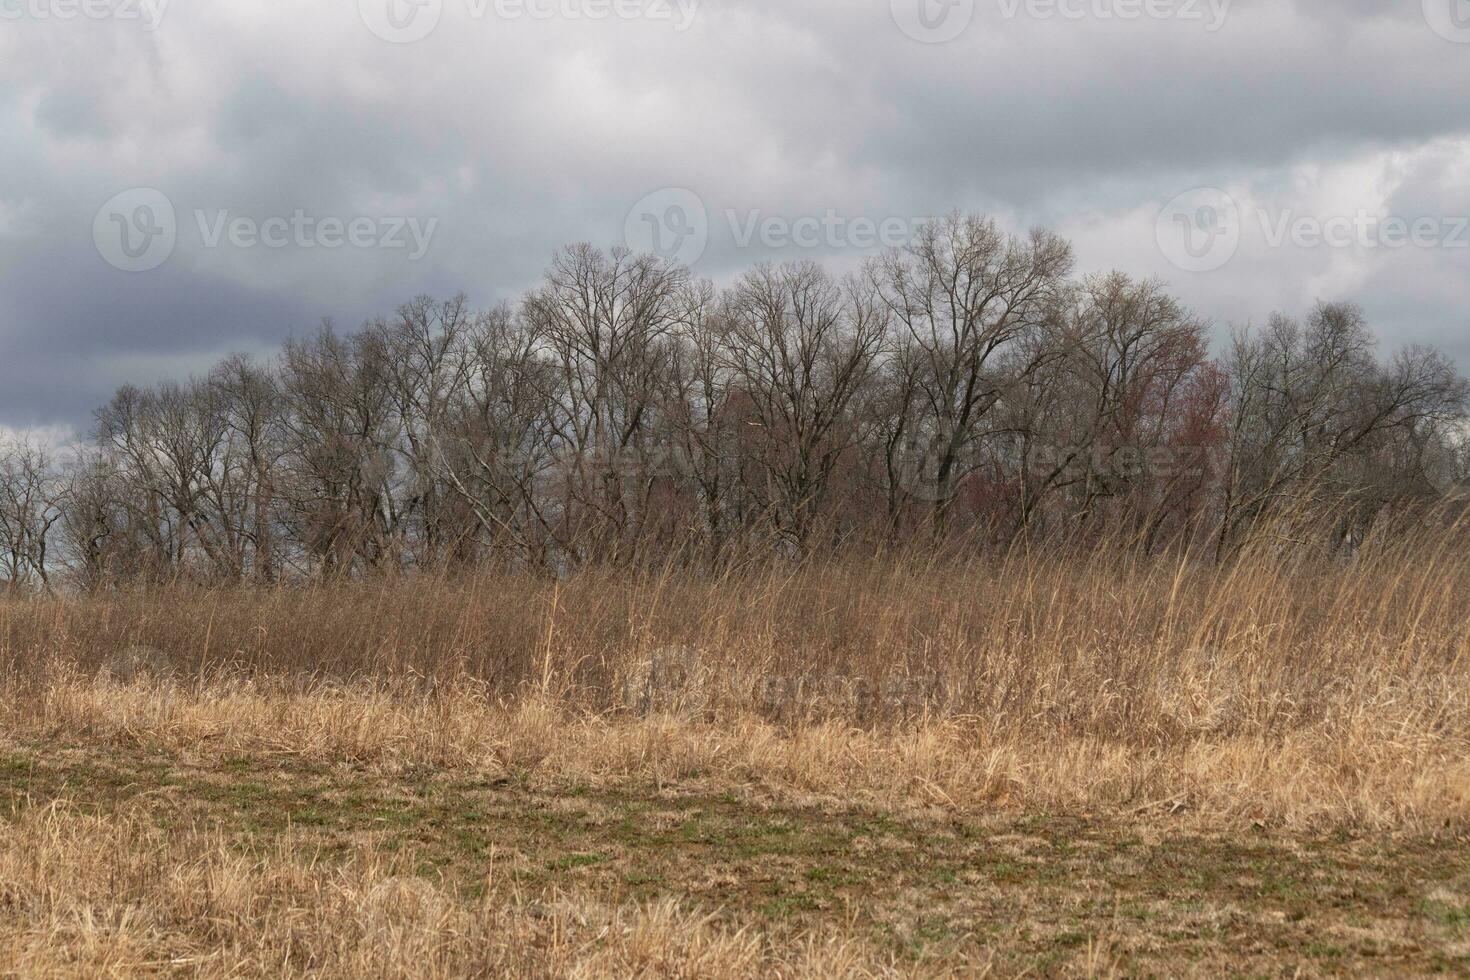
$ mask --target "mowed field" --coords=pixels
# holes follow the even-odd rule
[[[1470,967],[1470,744],[1466,658],[1470,557],[1420,544],[1339,561],[1248,557],[1222,569],[1187,561],[1024,557],[945,565],[892,561],[744,571],[712,581],[674,574],[587,573],[563,582],[484,574],[268,590],[185,590],[0,604],[0,973],[27,976],[695,976],[1464,974]]]

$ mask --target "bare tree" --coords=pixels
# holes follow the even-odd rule
[[[53,531],[63,514],[63,502],[60,482],[47,451],[24,441],[0,443],[0,575],[11,592],[17,592],[35,585],[47,590],[51,587],[49,560]]]
[[[559,391],[563,399],[557,428],[565,455],[564,539],[578,542],[574,560],[614,561],[630,545],[646,515],[646,499],[636,477],[641,456],[647,458],[653,414],[667,401],[667,366],[672,356],[675,330],[688,317],[688,270],[668,261],[618,248],[607,254],[585,244],[563,249],[555,258],[543,285],[527,299],[522,314],[561,372]]]
[[[1391,433],[1408,434],[1426,425],[1445,425],[1465,415],[1466,384],[1440,354],[1420,349],[1406,350],[1386,369],[1374,357],[1374,341],[1360,309],[1349,304],[1319,304],[1304,324],[1278,314],[1261,334],[1236,333],[1227,365],[1231,381],[1229,469],[1224,489],[1216,552],[1220,557],[1241,528],[1311,489],[1352,490],[1352,486],[1333,486],[1353,463]]]
[[[311,563],[320,565],[328,574],[350,574],[356,569],[394,568],[401,565],[406,491],[395,448],[398,432],[381,346],[359,335],[342,338],[327,325],[313,340],[288,342],[282,362],[282,388],[289,407],[284,414],[291,477],[287,518]]]
[[[473,317],[463,294],[441,304],[424,295],[401,307],[392,322],[376,322],[367,333],[384,370],[386,390],[397,417],[398,440],[388,446],[399,458],[408,482],[404,517],[416,524],[417,563],[433,566],[457,551],[463,530],[452,523],[437,463],[435,433],[444,426],[457,393],[466,387],[473,367],[466,348]]]
[[[921,429],[903,441],[923,444],[932,461],[935,529],[942,530],[958,482],[966,475],[978,443],[990,435],[990,416],[1008,389],[1024,382],[1045,361],[1015,356],[1027,334],[1042,327],[1051,315],[1073,262],[1070,244],[1050,232],[1035,230],[1025,237],[1006,236],[990,219],[954,214],[924,227],[914,244],[871,265],[868,275],[895,319],[899,348],[913,361],[912,380],[921,414]]]
[[[869,382],[887,326],[886,311],[865,286],[854,281],[840,287],[815,263],[799,263],[780,266],[763,266],[746,275],[726,298],[723,355],[749,408],[748,424],[756,429],[752,457],[764,479],[763,497],[777,528],[799,550],[806,549],[815,518],[839,458],[855,437],[856,419],[847,411],[860,390]]]
[[[129,512],[124,502],[123,481],[113,460],[107,452],[99,449],[78,451],[64,471],[62,490],[61,542],[80,586],[88,592],[98,591],[125,578],[138,578],[149,570],[143,566],[138,540],[129,523]]]
[[[1028,524],[1049,493],[1066,490],[1074,495],[1073,518],[1083,523],[1104,507],[1152,540],[1175,506],[1198,497],[1208,476],[1205,441],[1218,423],[1222,395],[1207,356],[1206,325],[1186,310],[1155,281],[1135,281],[1120,272],[1086,279],[1078,288],[1059,338],[1051,343],[1065,353],[1050,369],[1036,374],[1008,407],[1025,406],[1026,419],[1012,426],[1022,434],[1022,524]]]
[[[539,354],[537,334],[507,308],[501,307],[478,315],[465,331],[465,368],[462,387],[452,393],[441,423],[434,431],[433,457],[449,491],[468,510],[477,539],[496,551],[508,547],[526,561],[541,566],[549,561],[549,545],[556,540],[558,525],[548,513],[541,490],[557,459],[563,375],[551,360]]]
[[[227,450],[221,465],[222,477],[213,492],[223,514],[229,514],[238,562],[242,575],[247,564],[254,579],[265,584],[279,579],[281,556],[278,552],[278,489],[287,452],[283,416],[286,406],[279,382],[273,371],[237,354],[225,359],[210,376],[227,433]]]
[[[202,380],[120,390],[97,414],[97,445],[56,474],[44,454],[19,446],[0,448],[0,574],[12,589],[50,582],[58,553],[86,589],[175,578],[269,582],[316,575],[357,575],[488,561],[558,573],[586,564],[697,561],[712,569],[748,555],[798,556],[931,532],[950,546],[980,548],[1061,533],[1092,543],[1122,535],[1145,548],[1210,541],[1221,558],[1260,520],[1304,502],[1340,521],[1333,547],[1353,546],[1384,510],[1433,501],[1462,474],[1470,387],[1441,352],[1411,346],[1382,361],[1360,309],[1322,303],[1302,322],[1276,315],[1263,331],[1238,331],[1223,361],[1209,358],[1206,325],[1156,283],[1116,273],[1072,281],[1069,245],[1046,231],[1007,236],[989,219],[955,214],[926,227],[911,246],[870,262],[859,277],[838,281],[813,262],[759,266],[722,292],[669,261],[577,244],[556,254],[543,282],[520,305],[473,312],[464,298],[418,298],[351,334],[325,327],[266,365],[233,355]]]

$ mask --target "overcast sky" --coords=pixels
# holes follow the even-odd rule
[[[664,248],[718,281],[760,259],[818,258],[842,269],[903,236],[916,220],[955,208],[988,212],[1011,228],[1047,224],[1075,241],[1080,269],[1159,276],[1220,331],[1329,298],[1361,302],[1386,344],[1435,343],[1470,365],[1470,0],[460,0],[0,0],[0,428],[82,430],[118,383],[188,377],[230,351],[266,352],[328,318],[350,327],[419,293],[467,293],[478,305],[516,298],[567,241]]]

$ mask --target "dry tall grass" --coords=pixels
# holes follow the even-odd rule
[[[0,880],[12,921],[0,926],[0,973],[29,976],[135,976],[168,974],[210,977],[266,976],[419,977],[506,976],[611,977],[645,975],[735,977],[776,970],[789,977],[868,976],[882,963],[853,939],[838,933],[773,950],[755,936],[723,925],[674,901],[611,907],[568,894],[549,901],[529,897],[491,867],[478,900],[466,903],[380,852],[364,847],[343,862],[326,864],[304,847],[278,843],[244,850],[209,832],[163,833],[141,817],[100,818],[56,806],[28,811],[9,827],[10,838],[0,852]]]
[[[1352,561],[1247,553],[1223,569],[1188,559],[1016,554],[989,562],[877,561],[745,570],[717,579],[594,571],[561,583],[487,574],[261,590],[188,589],[0,603],[0,766],[11,804],[0,820],[0,971],[26,975],[367,976],[549,975],[791,976],[1111,970],[1115,955],[1150,973],[1286,970],[1302,936],[1332,934],[1365,963],[1412,969],[1470,954],[1456,938],[1464,886],[1454,837],[1470,829],[1469,556],[1451,536],[1371,543]],[[822,889],[827,862],[889,861],[848,889],[869,904],[780,917],[738,875],[760,876],[761,851],[711,878],[699,869],[722,853],[716,844],[678,857],[656,829],[629,837],[595,810],[680,799],[729,801],[737,821],[776,821],[808,842],[778,880]],[[907,861],[900,837],[824,839],[824,828],[853,805],[939,827],[1045,813],[1097,827],[1095,864],[1037,844],[1040,864],[983,864],[1026,835],[969,846],[956,830]],[[1301,851],[1296,881],[1335,881],[1370,856],[1377,878],[1351,884],[1315,918],[1310,902],[1283,919],[1276,892],[1254,890],[1244,907],[1223,896],[1199,906],[1175,901],[1168,834],[1184,832],[1206,875],[1250,874]],[[587,808],[586,845],[613,852],[599,878],[546,870],[564,840],[537,830],[535,799]],[[264,782],[233,798],[232,782],[254,778],[291,792],[303,779],[332,788],[317,806],[356,808],[307,831],[258,824],[276,812]],[[451,821],[385,830],[374,815],[403,793],[430,800],[440,779],[467,785]],[[1439,843],[1384,860],[1372,841],[1323,871],[1308,838],[1330,829]],[[459,877],[418,873],[413,840],[459,842]],[[990,938],[921,939],[936,901],[957,929],[1011,915]],[[631,894],[625,876],[660,855],[677,876],[662,892]],[[1142,918],[1123,922],[1099,878],[1117,873]],[[966,878],[925,885],[925,868],[947,847]],[[1075,887],[1013,882],[1065,859]],[[1144,865],[1127,843],[1141,822],[1166,858]],[[1422,888],[1386,888],[1402,861],[1415,862]],[[726,907],[679,901],[679,888],[696,885]],[[477,811],[499,800],[512,809],[487,823]],[[695,820],[705,802],[654,822]],[[1274,851],[1239,850],[1272,834]]]
[[[1353,561],[1247,555],[1223,569],[1180,558],[1026,556],[953,564],[894,561],[743,571],[713,581],[660,574],[587,573],[563,583],[482,574],[258,591],[179,590],[0,605],[0,725],[10,738],[119,738],[206,753],[279,753],[390,766],[412,764],[499,769],[541,779],[695,781],[789,793],[951,808],[1165,809],[1210,820],[1409,829],[1465,825],[1470,817],[1470,714],[1466,707],[1470,556],[1449,536],[1371,545]]]

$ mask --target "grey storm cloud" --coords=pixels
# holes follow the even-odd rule
[[[1222,329],[1328,298],[1362,302],[1387,344],[1436,343],[1470,366],[1470,247],[1303,247],[1269,241],[1272,221],[1377,214],[1450,221],[1470,210],[1470,2],[1460,0],[807,0],[432,0],[418,8],[402,0],[214,0],[207,4],[126,0],[79,15],[76,0],[0,0],[0,427],[86,426],[90,411],[120,382],[187,376],[228,351],[264,352],[327,317],[349,326],[419,293],[467,292],[478,304],[512,299],[534,282],[555,248],[567,242],[623,243],[633,204],[664,188],[688,189],[702,207],[708,242],[694,268],[718,281],[757,259],[811,257],[854,263],[867,253],[853,219],[913,218],[959,208],[989,211],[1015,227],[1044,222],[1075,240],[1081,269],[1156,275]],[[1194,187],[1220,188],[1235,206],[1241,241],[1226,262],[1202,272],[1182,269],[1158,243],[1160,209]],[[160,192],[172,213],[171,249],[155,268],[123,272],[97,245],[97,232],[142,234],[167,216],[131,197],[122,227],[98,218],[103,204],[137,187]],[[422,256],[392,243],[394,223],[434,224]],[[816,241],[794,245],[788,234],[801,219],[828,221]],[[956,36],[933,44],[933,23]]]

